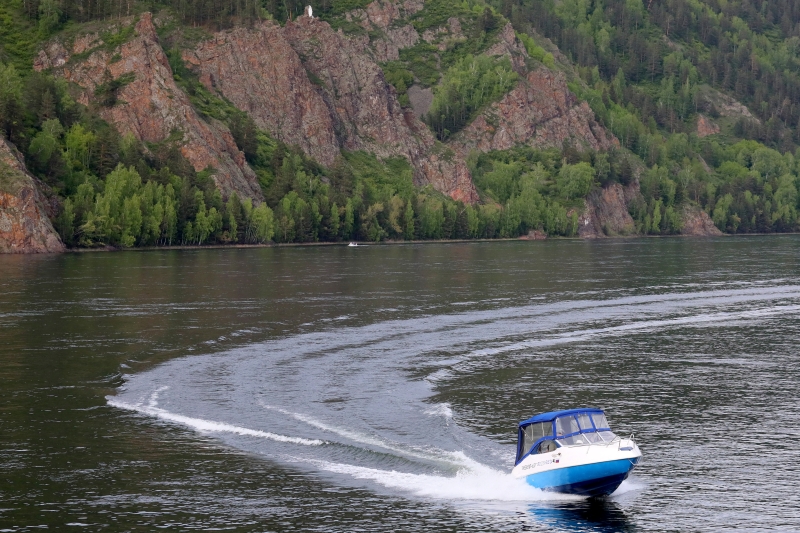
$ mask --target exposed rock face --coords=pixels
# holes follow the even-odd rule
[[[700,109],[706,112],[719,113],[720,116],[739,118],[744,118],[760,124],[761,121],[753,115],[745,105],[735,99],[708,86],[702,86],[698,95]]]
[[[500,33],[500,40],[484,53],[488,55],[509,57],[514,70],[520,75],[520,80],[516,87],[499,101],[492,104],[469,125],[450,141],[451,146],[464,158],[472,150],[483,152],[508,149],[518,145],[527,145],[539,148],[562,147],[565,140],[573,143],[580,149],[605,150],[619,145],[618,140],[596,121],[594,113],[586,102],[579,102],[577,98],[568,88],[564,74],[544,67],[528,70],[528,52],[518,39],[511,24],[507,24]]]
[[[567,89],[565,76],[541,66],[530,72],[527,52],[509,23],[501,30],[497,43],[484,53],[495,56],[508,56],[521,79],[516,87],[500,101],[489,106],[474,122],[442,146],[414,112],[430,105],[431,91],[413,91],[415,110],[403,108],[376,61],[397,59],[399,51],[424,39],[446,48],[455,40],[465,39],[459,20],[451,17],[446,24],[421,37],[407,20],[424,7],[422,0],[375,0],[364,9],[351,11],[346,17],[369,31],[369,35],[348,37],[317,18],[301,17],[283,27],[268,21],[252,27],[219,32],[182,56],[185,62],[199,75],[202,83],[253,117],[257,125],[286,143],[300,146],[308,155],[325,165],[331,165],[341,150],[372,152],[379,158],[404,157],[413,165],[415,185],[428,185],[458,200],[473,203],[479,199],[464,159],[472,151],[504,150],[521,144],[536,147],[561,147],[565,140],[589,149],[608,149],[619,142],[595,121],[593,112]],[[214,180],[225,196],[234,190],[244,197],[262,199],[257,180],[224,124],[202,120],[175,82],[165,54],[158,41],[150,14],[144,13],[136,25],[134,38],[114,50],[108,50],[97,34],[83,35],[67,47],[57,42],[49,44],[36,60],[36,69],[51,69],[82,88],[81,103],[90,104],[99,85],[124,76],[133,79],[117,91],[117,105],[101,109],[101,115],[126,133],[148,142],[162,142],[178,131],[182,133],[182,152],[196,170],[215,168]],[[89,57],[69,59],[79,53]]]
[[[365,150],[374,152],[379,158],[396,155],[403,151],[419,152],[422,147],[418,142],[415,146],[409,146],[411,133],[409,125],[391,87],[387,84],[382,71],[364,52],[358,45],[332,30],[327,23],[304,19],[285,25],[283,34],[294,50],[304,59],[304,67],[321,82],[320,90],[329,105],[342,147],[347,150]]]
[[[715,225],[707,213],[698,207],[694,206],[686,206],[682,214],[683,224],[681,231],[681,235],[698,236],[718,236],[723,234]]]
[[[52,68],[57,68],[62,66],[69,60],[70,54],[62,44],[61,42],[56,41],[48,44],[44,49],[40,51],[37,57],[34,61],[34,69],[40,71]]]
[[[308,19],[301,19],[283,28],[286,38],[298,54],[305,59],[304,64],[307,70],[323,82],[325,98],[334,114],[341,145],[345,150],[366,150],[382,158],[394,156],[405,156],[415,169],[415,181],[417,185],[431,184],[438,190],[456,199],[471,203],[477,202],[478,197],[466,165],[462,160],[439,157],[433,153],[435,141],[431,132],[412,112],[404,110],[398,102],[394,88],[386,82],[383,72],[358,45],[332,30],[328,24]]]
[[[46,214],[45,200],[37,185],[37,180],[28,173],[21,156],[17,150],[0,136],[0,253],[48,253],[64,251],[64,246]]]
[[[239,28],[217,34],[214,39],[202,43],[193,51],[184,52],[183,59],[200,74],[200,80],[206,87],[223,95],[239,108],[249,114],[260,128],[270,132],[286,143],[300,146],[304,152],[324,165],[332,165],[339,150],[333,119],[320,92],[310,80],[300,58],[284,37],[282,28],[275,23],[267,22],[252,29]]]
[[[400,25],[398,21],[407,18],[421,10],[423,6],[422,0],[407,0],[403,2],[398,2],[391,0],[375,0],[364,9],[360,9],[349,12],[345,17],[351,21],[360,21],[362,28],[380,36],[371,40],[372,52],[376,60],[380,62],[399,60],[399,50],[413,46],[419,41],[420,37],[415,28],[410,24]]]
[[[720,132],[720,127],[703,114],[699,114],[697,120],[697,135],[700,137],[705,137],[711,135],[716,134]]]
[[[259,125],[285,142],[300,145],[307,154],[330,166],[341,149],[369,151],[381,158],[400,156],[407,158],[414,168],[416,185],[432,184],[436,189],[457,199],[472,203],[478,198],[466,166],[462,160],[435,154],[435,139],[425,125],[409,110],[404,110],[397,100],[395,90],[387,83],[380,67],[369,57],[364,43],[346,38],[322,21],[302,17],[282,28],[268,21],[253,29],[239,29],[219,33],[184,57],[200,75],[200,79],[209,89],[217,91],[243,110],[251,114]]]
[[[608,236],[621,236],[635,234],[635,224],[628,210],[628,202],[639,193],[636,185],[624,187],[618,183],[614,183],[607,187],[591,192],[585,202],[585,211],[579,218],[578,236],[585,238],[600,238]]]
[[[81,103],[88,105],[93,98],[96,88],[101,84],[125,75],[133,75],[133,80],[118,91],[118,103],[112,107],[101,110],[101,116],[118,127],[122,134],[132,133],[137,139],[148,142],[162,142],[177,130],[183,134],[181,152],[198,172],[212,166],[214,170],[213,178],[224,197],[235,191],[241,196],[262,200],[262,196],[256,175],[247,164],[227,128],[219,122],[202,120],[191,105],[189,99],[176,84],[166,56],[160,45],[149,13],[144,13],[136,25],[134,38],[113,52],[101,48],[93,52],[84,60],[71,63],[63,57],[63,46],[50,45],[35,63],[38,69],[58,67],[57,73],[82,88]],[[85,39],[75,41],[82,49],[86,47]]]
[[[524,77],[528,71],[526,62],[529,56],[523,44],[516,38],[516,34],[512,26],[509,22],[504,27],[499,36],[499,41],[487,50],[485,54],[491,56],[506,56],[511,60],[512,66],[516,72]]]
[[[628,205],[635,197],[640,195],[637,183],[624,187],[617,182],[606,188],[591,192],[586,200],[584,213],[579,217],[579,224],[578,235],[583,238],[598,238],[635,235],[635,224],[628,210]],[[723,234],[715,225],[707,213],[698,207],[686,205],[683,210],[681,235],[692,236],[718,236]]]
[[[423,40],[430,44],[436,45],[440,51],[446,50],[448,46],[448,41],[462,41],[466,39],[463,33],[459,19],[452,17],[447,20],[447,25],[434,29],[429,29],[424,32],[422,36]]]
[[[412,109],[416,116],[420,117],[426,114],[430,109],[433,99],[433,91],[429,88],[424,88],[417,85],[413,85],[408,88],[407,92]]]
[[[527,74],[512,91],[501,100],[493,104],[465,129],[454,137],[452,144],[455,150],[464,156],[472,150],[485,151],[508,149],[520,144],[538,147],[561,147],[565,139],[574,142],[576,146],[597,150],[604,150],[618,145],[618,141],[595,120],[594,114],[586,102],[579,102],[576,97],[568,88],[563,74],[541,67]]]

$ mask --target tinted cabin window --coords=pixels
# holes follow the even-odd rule
[[[593,428],[589,414],[580,414],[576,416],[579,426],[582,431],[588,430],[592,430]]]
[[[552,422],[540,422],[537,424],[532,424],[526,427],[523,431],[522,451],[522,455],[525,455],[537,441],[543,437],[548,437],[553,435],[553,426]]]
[[[533,436],[535,440],[539,439],[546,436],[552,435],[552,423],[548,422],[530,425],[533,430]]]
[[[578,432],[579,428],[576,419],[572,416],[564,416],[556,419],[556,428],[557,436],[561,436],[570,434]]]
[[[598,430],[605,428],[609,428],[610,427],[604,414],[600,413],[600,414],[594,413],[591,415],[594,422],[595,428]]]
[[[590,443],[600,443],[604,442],[600,436],[596,433],[586,433],[582,436]]]
[[[552,435],[552,426],[550,422],[538,423],[527,426],[524,430],[523,454],[527,453],[536,442],[543,437]]]
[[[532,434],[532,426],[526,426],[523,431],[523,440],[521,454],[526,454],[535,441]]]

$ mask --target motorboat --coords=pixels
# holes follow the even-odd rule
[[[359,246],[357,242],[349,242],[348,247],[355,247]]]
[[[543,490],[588,496],[603,496],[613,493],[641,460],[641,453],[633,435],[627,438],[620,437],[611,431],[604,410],[592,408],[580,408],[542,413],[519,423],[516,462],[511,476],[525,479],[529,485]]]

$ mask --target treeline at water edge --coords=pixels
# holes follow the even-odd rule
[[[404,157],[380,159],[367,152],[342,152],[331,166],[323,166],[256,126],[251,117],[202,83],[183,61],[180,40],[161,39],[175,81],[202,119],[224,123],[257,177],[263,201],[219,193],[212,168],[196,170],[181,153],[181,131],[158,143],[144,143],[122,134],[100,116],[119,105],[119,91],[132,82],[130,73],[99,84],[86,105],[77,102],[67,81],[32,69],[37,52],[51,37],[104,27],[104,22],[150,10],[164,15],[160,33],[179,29],[198,40],[221,28],[252,25],[268,17],[280,23],[300,15],[305,2],[283,0],[146,0],[117,1],[9,0],[0,5],[0,133],[22,152],[28,169],[47,187],[56,228],[66,245],[80,247],[370,240],[513,238],[535,231],[566,238],[578,234],[580,218],[599,191],[619,184],[626,189],[626,209],[633,221],[627,234],[668,235],[681,233],[688,208],[707,213],[717,228],[728,233],[800,231],[800,25],[800,0],[755,3],[671,0],[665,4],[626,0],[599,2],[532,0],[429,1],[406,21],[418,32],[435,31],[457,15],[462,34],[442,50],[422,39],[381,65],[387,89],[408,112],[412,85],[430,92],[430,105],[420,117],[437,140],[436,157],[454,158],[453,143],[480,114],[525,81],[507,57],[486,55],[509,20],[527,53],[525,69],[556,71],[620,144],[609,151],[592,151],[577,142],[546,149],[523,147],[464,156],[481,201],[471,206],[414,183],[414,170]],[[376,37],[342,14],[369,4],[367,0],[313,0],[314,12],[344,33],[369,39]],[[133,26],[125,25],[100,35],[109,55],[134,36]]]
[[[572,148],[541,150],[523,148],[477,155],[468,160],[483,203],[474,206],[457,202],[429,188],[414,187],[411,166],[402,158],[381,161],[367,153],[344,153],[331,168],[322,167],[297,150],[276,141],[241,114],[230,121],[235,138],[259,176],[266,201],[258,206],[235,195],[224,201],[207,171],[196,172],[181,154],[176,139],[145,147],[132,137],[123,137],[90,109],[71,100],[65,82],[37,73],[19,74],[11,64],[0,67],[4,90],[0,95],[4,133],[24,152],[29,169],[64,200],[55,224],[65,243],[72,246],[285,242],[516,237],[538,229],[552,236],[574,236],[585,196],[594,188],[617,182],[628,186],[635,178],[637,160],[624,149],[607,152],[580,152]],[[792,153],[782,154],[753,140],[727,145],[678,132],[667,139],[667,156],[638,172],[642,198],[629,208],[641,234],[672,234],[680,232],[679,207],[688,202],[705,207],[718,227],[727,232],[792,231],[798,229],[798,161]],[[695,158],[703,152],[715,172],[709,174]],[[676,172],[670,154],[684,162]]]

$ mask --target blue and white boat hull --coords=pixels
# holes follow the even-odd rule
[[[553,452],[529,455],[515,467],[511,474],[517,477],[524,477],[529,485],[543,490],[588,496],[601,496],[613,493],[637,465],[641,457],[641,453],[633,440],[625,439],[618,439],[612,443],[601,443],[571,446],[562,446]]]
[[[628,476],[638,462],[638,459],[624,459],[556,469],[549,471],[526,476],[527,483],[536,488],[563,493],[591,496],[607,495],[613,493]]]

